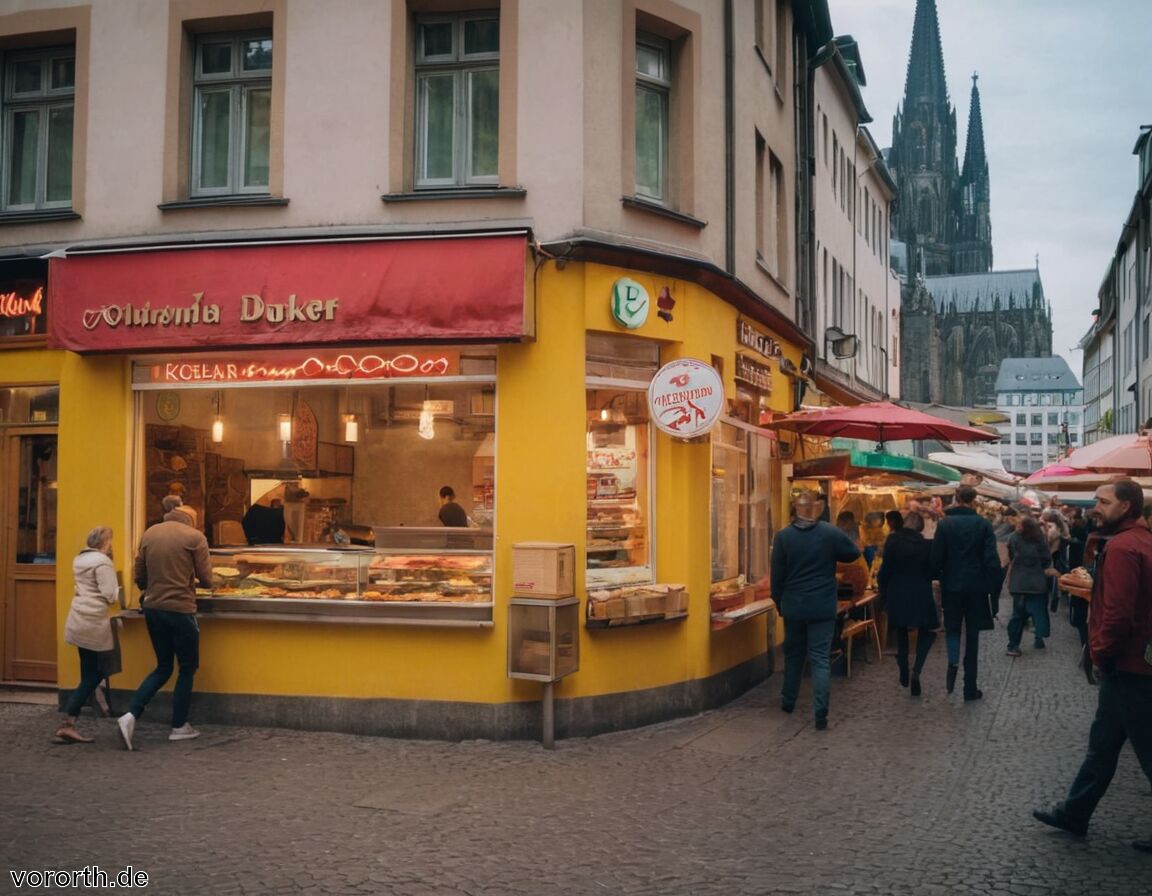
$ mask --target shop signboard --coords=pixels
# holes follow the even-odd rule
[[[39,259],[6,263],[0,267],[0,346],[9,341],[20,344],[30,339],[43,339],[47,332],[48,318],[48,304],[46,292],[47,264]]]
[[[617,324],[628,329],[638,329],[647,322],[651,303],[649,295],[643,285],[627,277],[616,280],[613,286],[611,300],[611,313]]]
[[[707,433],[718,419],[726,403],[722,378],[715,368],[699,360],[686,358],[665,364],[655,375],[648,389],[648,405],[651,418],[660,430],[675,437],[688,439]]]
[[[423,347],[407,348],[281,350],[256,353],[239,360],[235,355],[201,354],[136,365],[145,382],[184,385],[223,385],[235,383],[334,380],[375,380],[411,378],[432,379],[458,375],[460,368],[458,350]]]
[[[782,353],[779,342],[771,336],[761,331],[750,323],[742,319],[737,321],[737,340],[739,344],[754,351],[767,358],[781,357]]]
[[[403,344],[424,341],[517,341],[534,335],[531,298],[526,288],[526,241],[523,233],[446,238],[304,243],[77,254],[51,260],[53,311],[48,328],[49,346],[81,352],[117,352],[376,343]]]

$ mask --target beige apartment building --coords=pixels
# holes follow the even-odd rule
[[[77,656],[60,635],[73,591],[67,564],[94,525],[111,525],[128,610],[140,604],[129,566],[138,539],[168,494],[181,494],[213,548],[214,579],[197,597],[203,633],[194,718],[427,736],[530,737],[539,724],[539,682],[554,682],[558,734],[590,733],[699,710],[731,698],[769,673],[776,619],[751,586],[767,572],[768,544],[788,505],[777,440],[762,424],[794,408],[813,362],[811,256],[807,167],[811,94],[809,60],[832,37],[826,3],[718,0],[325,0],[5,0],[0,6],[0,548],[4,575],[0,680],[57,685],[63,697],[79,678]],[[575,569],[550,587],[515,566],[514,546],[528,542],[572,545]],[[121,635],[124,669],[113,688],[132,688],[153,665],[145,624],[129,611]],[[438,494],[446,485],[468,527],[446,536]],[[849,371],[881,389],[866,348]],[[858,274],[871,309],[883,307],[880,287]],[[863,204],[885,212],[887,199],[876,184]],[[256,530],[253,512],[280,525]]]
[[[900,289],[889,261],[890,215],[897,188],[866,125],[871,119],[860,92],[866,80],[858,46],[850,37],[838,37],[819,51],[814,66],[815,142],[814,194],[815,240],[816,370],[826,376],[830,392],[845,404],[899,397]]]

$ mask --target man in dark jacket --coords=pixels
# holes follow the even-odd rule
[[[1107,542],[1097,555],[1089,625],[1089,658],[1100,672],[1098,708],[1090,729],[1087,755],[1063,802],[1032,812],[1036,820],[1083,837],[1093,812],[1108,788],[1125,741],[1129,739],[1145,774],[1152,783],[1152,534],[1142,519],[1143,491],[1134,480],[1121,479],[1097,489],[1094,513]],[[1144,852],[1152,852],[1152,838],[1133,840],[1132,847]]]
[[[157,662],[156,668],[143,681],[133,697],[130,710],[118,719],[118,727],[126,749],[133,750],[134,725],[148,703],[172,675],[175,661],[180,664],[172,700],[172,729],[168,739],[173,741],[193,739],[199,735],[187,722],[195,673],[198,667],[199,631],[196,618],[195,580],[205,587],[213,586],[208,546],[204,535],[196,529],[194,511],[181,505],[178,497],[165,499],[163,521],[148,528],[142,537],[134,566],[134,581],[143,593],[141,604]]]
[[[974,507],[976,488],[962,484],[956,490],[954,506],[948,509],[936,529],[931,551],[932,567],[941,584],[942,602],[948,659],[946,687],[949,694],[954,690],[959,662],[961,627],[965,634],[964,671],[964,700],[978,700],[983,696],[977,685],[979,632],[993,628],[990,591],[1000,580],[1000,566],[995,537],[991,524],[977,513]]]
[[[783,647],[785,662],[781,707],[787,714],[793,711],[798,694],[804,660],[807,655],[811,671],[815,726],[820,731],[827,727],[830,684],[830,651],[837,611],[836,562],[849,563],[860,557],[860,550],[850,537],[836,527],[819,519],[825,504],[817,492],[803,491],[795,498],[796,519],[775,535],[771,556],[771,588],[784,622],[785,637]]]

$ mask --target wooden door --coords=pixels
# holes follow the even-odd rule
[[[5,430],[0,448],[0,512],[3,516],[0,528],[0,566],[3,570],[0,654],[0,675],[6,681],[52,683],[57,681],[56,660],[57,631],[56,594],[57,444],[56,430],[41,428],[15,429]]]

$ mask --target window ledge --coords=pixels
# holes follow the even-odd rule
[[[54,209],[4,212],[0,212],[0,225],[10,224],[11,225],[54,222],[68,220],[81,220],[81,215],[71,208],[65,209]]]
[[[162,211],[181,210],[201,208],[240,207],[272,207],[288,205],[290,199],[282,197],[260,196],[224,196],[177,200],[159,203],[157,207]]]
[[[524,187],[461,188],[453,188],[422,190],[408,192],[383,194],[381,198],[384,203],[396,202],[479,199],[522,198],[528,193]]]
[[[621,200],[624,206],[663,217],[701,229],[705,228],[708,222],[695,217],[666,207],[658,203],[633,196],[624,196]]]
[[[756,263],[757,268],[773,281],[785,294],[791,296],[791,291],[787,284],[781,280],[779,276],[771,270],[761,255],[757,252]]]

